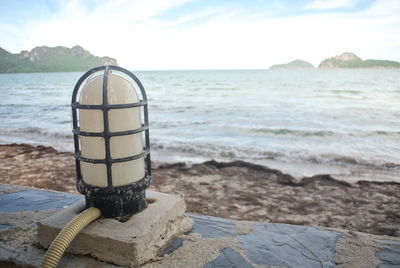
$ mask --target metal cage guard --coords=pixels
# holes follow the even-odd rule
[[[87,207],[93,206],[99,208],[105,217],[123,217],[142,211],[146,206],[145,189],[151,184],[151,167],[150,150],[149,127],[147,96],[143,86],[139,79],[132,73],[120,67],[107,65],[94,68],[86,72],[78,81],[73,91],[71,104],[72,110],[76,171],[77,180],[76,185],[78,191],[86,196],[86,203]],[[138,85],[142,95],[142,99],[135,103],[121,104],[116,104],[112,105],[108,104],[108,76],[111,70],[118,71],[127,75]],[[146,168],[145,175],[141,180],[129,185],[113,187],[111,167],[112,163],[117,163],[130,161],[141,158],[145,158]],[[132,108],[135,107],[143,107],[144,124],[139,128],[126,131],[116,132],[111,132],[109,128],[108,111],[115,109]],[[122,158],[112,159],[110,153],[110,138],[114,136],[120,136],[140,133],[145,131],[145,145],[143,149],[143,153]],[[103,103],[100,105],[85,105],[79,104],[76,99],[83,82],[94,73],[99,72],[104,70],[102,95]],[[78,124],[77,109],[92,109],[101,110],[103,114],[104,129],[103,132],[81,132]],[[81,161],[91,163],[101,163],[106,165],[107,171],[107,187],[99,187],[88,184],[83,181],[81,170]],[[94,159],[86,158],[81,156],[79,136],[99,137],[103,137],[105,142],[105,159]]]

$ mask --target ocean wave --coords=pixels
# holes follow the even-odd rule
[[[324,98],[347,99],[357,100],[366,99],[366,97],[364,96],[356,95],[336,94],[338,95],[322,94],[318,94],[320,95],[316,95],[313,97],[320,98]]]
[[[264,150],[261,148],[251,148],[234,145],[230,146],[201,142],[192,143],[173,140],[168,140],[151,137],[151,148],[153,152],[165,152],[176,155],[180,155],[188,159],[192,157],[200,157],[207,160],[213,159],[225,161],[240,160],[251,162],[261,162],[264,160],[271,160],[292,163],[291,162],[329,165],[349,167],[356,167],[386,170],[395,170],[400,172],[400,162],[387,160],[380,158],[369,157],[361,154],[357,156],[351,155],[342,155],[330,152],[325,153],[284,149],[268,150]],[[72,132],[52,132],[42,128],[32,127],[12,129],[0,129],[0,134],[2,142],[12,141],[14,137],[19,137],[18,142],[30,142],[50,144],[72,144],[73,136]],[[282,132],[287,133],[286,129]]]
[[[158,141],[152,141],[152,150],[157,151],[167,151],[171,153],[183,154],[190,158],[190,156],[201,156],[207,159],[213,159],[230,161],[235,160],[251,161],[274,160],[288,163],[295,162],[317,164],[331,165],[349,167],[360,167],[376,169],[389,169],[400,170],[400,163],[386,162],[381,159],[368,159],[360,157],[332,154],[319,154],[319,155],[307,152],[291,151],[272,151],[260,150],[249,148],[242,148],[227,146],[220,146],[208,144],[190,144],[178,142],[169,143]]]
[[[316,130],[317,131],[303,130],[305,131],[300,130],[284,129],[286,128],[281,129],[265,128],[254,128],[256,129],[251,129],[250,132],[260,133],[278,135],[284,135],[302,137],[307,137],[314,136],[321,137],[332,136],[336,134],[332,131],[328,131]]]
[[[344,156],[340,156],[333,154],[326,154],[328,155],[323,155],[319,156],[315,159],[317,164],[321,163],[326,164],[335,164],[343,166],[357,166],[370,168],[377,169],[399,169],[400,171],[400,163],[386,162],[381,159],[374,160],[368,159],[364,159],[360,157]]]
[[[340,137],[348,136],[355,137],[353,136],[360,137],[388,136],[386,137],[394,136],[398,137],[400,135],[400,131],[378,130],[367,131],[363,131],[357,130],[356,132],[352,130],[342,130],[342,132],[336,132],[329,130],[301,130],[282,128],[254,128],[249,130],[250,133],[267,134],[279,136],[305,137],[331,137],[335,136]]]
[[[72,130],[71,133],[49,131],[41,128],[33,127],[24,127],[26,128],[8,129],[0,129],[0,135],[3,136],[18,136],[33,135],[37,135],[54,138],[63,139],[72,139],[73,137]]]
[[[208,87],[206,88],[205,89],[205,90],[214,91],[237,91],[241,89],[237,87]]]
[[[23,103],[10,103],[6,104],[0,104],[0,108],[16,108],[20,109],[25,108],[32,108],[37,107],[37,104]]]
[[[370,135],[368,136],[382,135],[386,136],[395,135],[400,135],[400,131],[387,131],[381,130],[377,130],[375,131],[367,133]]]
[[[185,121],[151,121],[150,124],[153,130],[154,129],[160,128],[158,129],[168,128],[175,128],[191,126],[207,125],[209,123],[205,121],[193,121],[189,122]]]
[[[328,92],[338,94],[344,94],[342,93],[347,94],[358,95],[364,92],[360,91],[361,90],[327,90],[317,89],[312,91],[322,93]]]

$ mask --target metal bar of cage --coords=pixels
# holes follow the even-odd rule
[[[110,137],[116,136],[120,136],[127,135],[136,134],[144,131],[148,129],[150,127],[148,126],[142,125],[142,127],[137,129],[125,131],[115,132],[110,132]],[[78,130],[73,130],[74,135],[75,133],[81,136],[98,137],[104,137],[104,132],[85,132]]]
[[[144,152],[139,154],[127,157],[114,159],[107,160],[105,159],[94,159],[83,157],[78,153],[79,154],[75,154],[75,157],[84,162],[92,163],[97,164],[101,163],[105,164],[110,163],[110,164],[117,163],[125,162],[134,160],[145,157],[146,156],[150,153],[149,150],[145,150]]]
[[[120,104],[116,104],[106,106],[110,109],[120,109],[129,108],[140,107],[146,105],[147,105],[147,101],[140,101],[136,103]],[[79,102],[75,102],[77,103],[73,103],[70,105],[74,108],[83,109],[97,109],[101,110],[103,107],[103,105],[91,105],[79,104]]]
[[[104,134],[105,153],[106,155],[105,161],[107,173],[107,184],[109,188],[113,187],[111,165],[113,164],[110,162],[111,158],[110,142],[110,138],[109,133],[110,135],[109,125],[108,110],[109,112],[108,103],[108,82],[109,66],[106,66],[103,77],[103,86],[102,90],[103,100],[103,105],[102,109],[103,113],[103,123],[105,136]]]

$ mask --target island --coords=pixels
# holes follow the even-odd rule
[[[345,52],[343,54],[323,60],[318,67],[320,69],[327,69],[350,68],[400,68],[400,62],[393,61],[387,60],[375,60],[371,59],[363,60],[361,58],[350,52]]]
[[[13,54],[2,48],[0,48],[0,73],[20,73],[43,72],[64,72],[85,71],[94,67],[104,65],[118,65],[117,60],[110,57],[99,57],[93,55],[88,51],[79,46],[75,46],[71,48],[61,46],[53,47],[41,46],[33,48],[30,52],[25,50],[17,54]]]
[[[269,68],[272,69],[311,69],[315,68],[311,63],[298,59],[296,60],[295,60],[285,64],[279,64],[273,65]]]

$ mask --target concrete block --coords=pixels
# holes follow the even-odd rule
[[[102,261],[125,266],[136,266],[147,262],[154,258],[173,237],[191,230],[194,221],[184,215],[186,209],[183,197],[151,191],[146,191],[147,199],[150,201],[147,208],[141,212],[132,216],[128,221],[123,222],[113,219],[108,219],[100,218],[81,231],[66,251],[76,254],[85,255],[89,255]],[[47,248],[66,224],[84,209],[85,205],[84,200],[82,200],[38,223],[38,240],[40,245]]]

